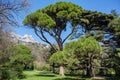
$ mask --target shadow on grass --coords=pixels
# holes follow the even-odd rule
[[[75,78],[58,78],[53,80],[85,80],[87,79],[83,79]]]
[[[113,77],[109,78],[106,78],[106,80],[120,80],[120,78],[118,77]]]
[[[48,77],[56,77],[56,75],[52,73],[48,72],[40,72],[37,74],[35,74],[35,76],[39,76]]]
[[[95,78],[97,79],[91,78],[86,78],[74,77],[67,77],[63,78],[58,78],[53,80],[107,80],[105,79],[101,79],[97,78],[99,79]]]
[[[79,78],[58,78],[53,80],[107,80],[105,79],[91,79]]]
[[[78,74],[65,74],[65,76],[69,76],[76,77],[82,77],[82,75]]]

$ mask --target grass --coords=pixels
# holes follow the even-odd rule
[[[26,76],[26,78],[21,80],[54,80],[58,78],[63,78],[60,76],[55,74],[49,73],[51,72],[47,72],[33,71],[24,71],[24,73]]]
[[[62,77],[59,75],[48,72],[32,71],[24,71],[24,73],[26,76],[26,78],[21,80],[106,80],[104,79],[95,79],[85,78],[81,78],[77,76],[76,77],[72,76],[68,76]]]

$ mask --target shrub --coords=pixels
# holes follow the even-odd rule
[[[45,64],[45,65],[40,67],[36,67],[36,70],[45,71],[50,71],[50,65],[49,64]]]
[[[0,67],[0,80],[7,80],[12,79],[13,80],[17,79],[16,74],[17,76],[16,72],[17,71],[15,71],[11,68],[7,67],[3,66],[5,67]]]

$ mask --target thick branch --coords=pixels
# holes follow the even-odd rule
[[[47,43],[56,51],[57,51],[55,47],[50,43],[44,35],[42,29],[40,30],[42,37],[46,40],[46,44]]]
[[[46,32],[52,37],[56,40],[57,40],[57,35],[55,35],[49,31],[45,29],[44,31]]]
[[[55,48],[54,47],[47,39],[44,35],[42,30],[44,30],[42,28],[38,30],[35,28],[34,27],[35,34],[43,41],[47,43],[56,51],[58,50]],[[37,33],[38,31],[41,35],[41,36]]]
[[[63,46],[61,36],[62,29],[60,27],[58,30],[58,36],[57,41],[59,48],[59,50],[63,50]]]
[[[71,33],[69,34],[68,35],[64,40],[63,38],[62,44],[72,35],[75,29],[75,27],[73,27]]]
[[[46,32],[57,41],[59,49],[60,50],[62,50],[63,49],[61,36],[62,29],[60,28],[56,30],[59,30],[57,32],[53,30],[54,33],[53,33],[46,29],[44,29],[45,33]],[[44,37],[44,36],[43,35],[43,37]],[[42,31],[43,31],[43,30],[42,30]]]
[[[34,31],[37,36],[43,41],[46,42],[37,32],[40,32],[35,28],[34,27]]]

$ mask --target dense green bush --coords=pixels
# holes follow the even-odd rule
[[[5,79],[10,79],[9,69],[8,71],[8,69],[4,67],[0,67],[0,80]]]
[[[16,71],[13,70],[15,69],[7,67],[3,66],[4,67],[0,67],[0,80],[8,80],[12,79],[13,80],[17,79],[17,76]]]
[[[25,78],[25,75],[23,73],[23,65],[19,63],[15,64],[11,63],[8,63],[8,64],[0,67],[0,80],[11,80],[12,79],[13,80]]]
[[[25,77],[25,74],[24,76],[23,71],[24,65],[19,63],[13,63],[15,64],[11,64],[11,67],[15,68],[14,69],[15,72],[16,70],[16,74],[17,78],[21,79]]]
[[[25,75],[23,73],[23,65],[22,65],[18,63],[16,64],[10,64],[6,66],[6,65],[0,67],[0,80],[11,80],[12,79],[13,80],[25,78]]]
[[[16,46],[12,46],[11,49],[10,47],[7,53],[10,55],[5,55],[8,57],[3,59],[6,60],[5,62],[0,64],[0,80],[12,80],[21,79],[25,77],[24,73],[23,75],[23,70],[26,65],[32,62],[32,58],[30,54],[31,50],[27,47],[23,45],[14,45]]]
[[[115,70],[113,69],[107,69],[106,74],[106,75],[111,76],[115,75]]]
[[[45,65],[39,67],[35,67],[36,70],[43,71],[50,71],[50,65],[49,64],[45,64]]]

